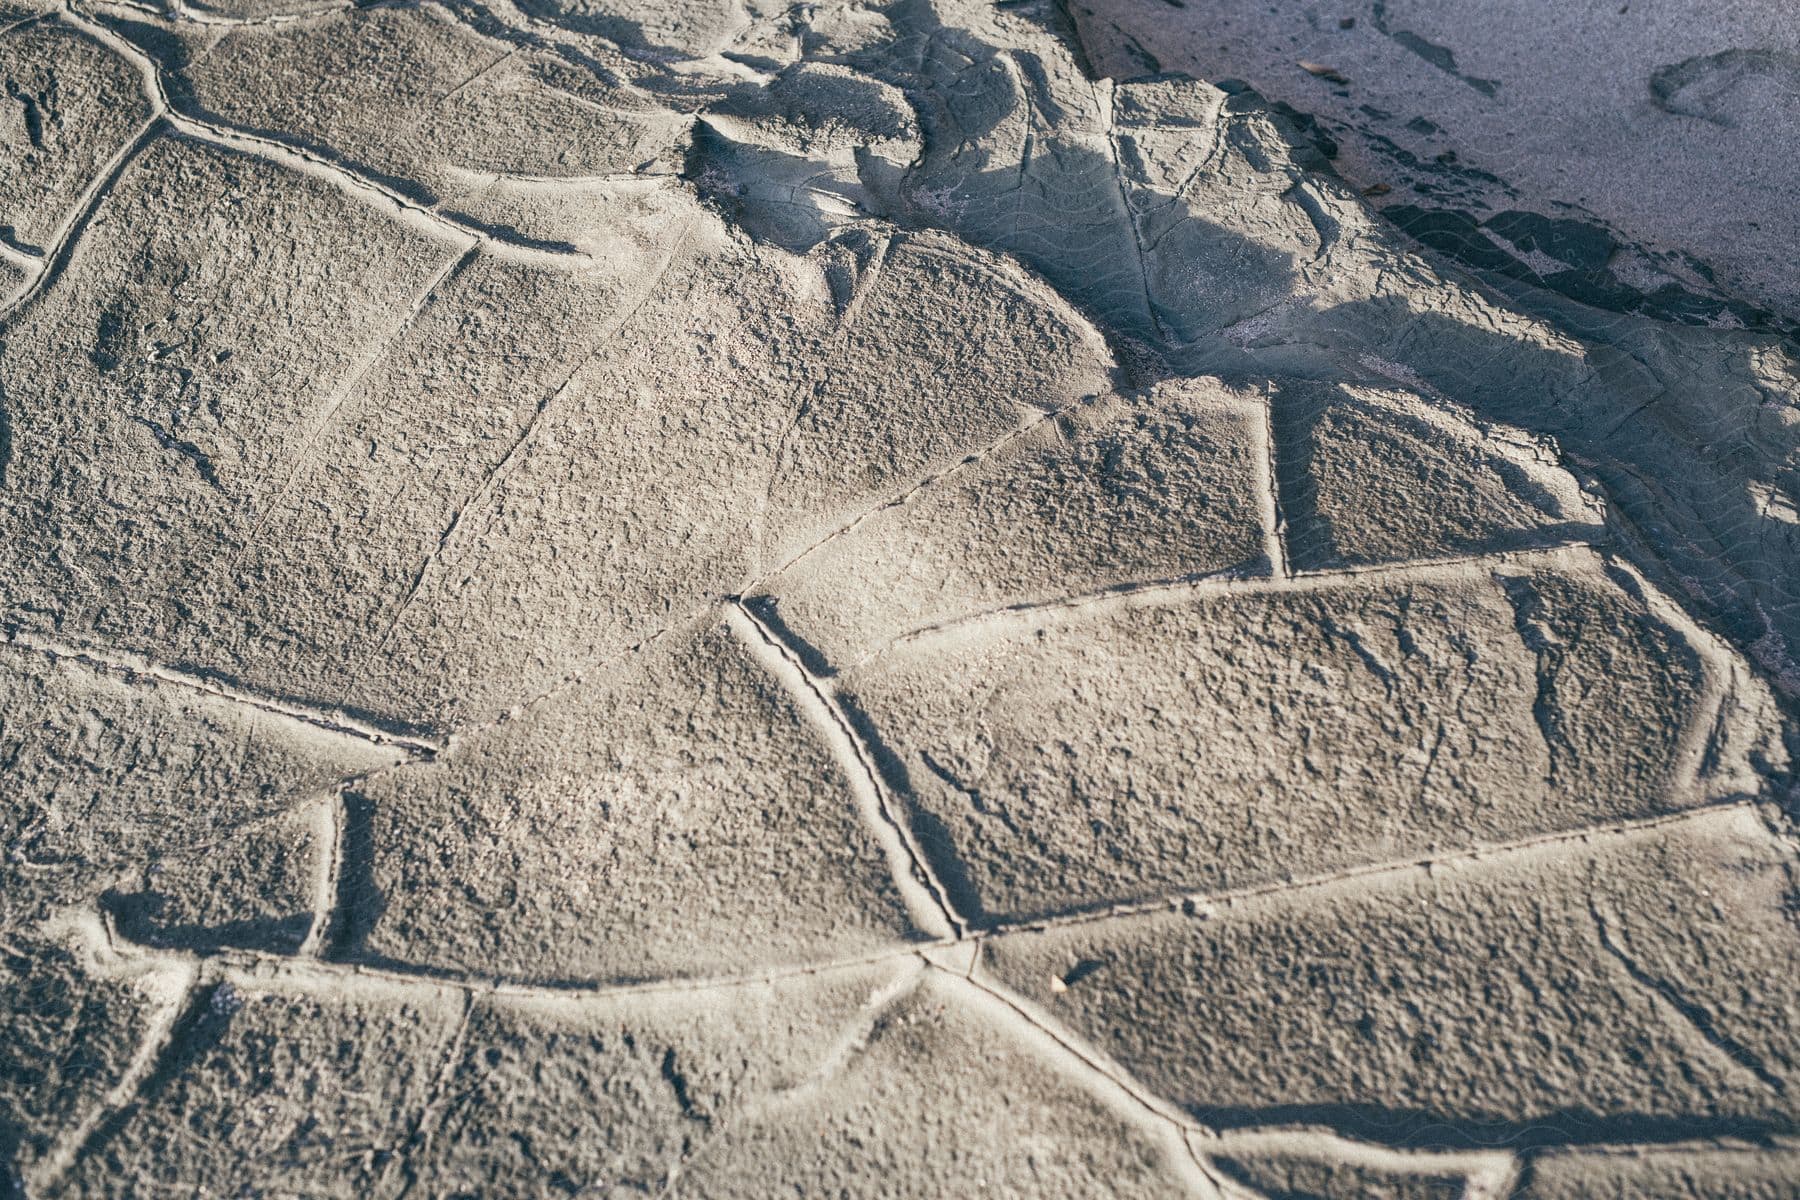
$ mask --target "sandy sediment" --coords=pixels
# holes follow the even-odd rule
[[[0,1147],[17,1195],[624,1196],[1789,1197],[1800,1154],[1800,1007],[1790,755],[1800,687],[1800,518],[1790,229],[1745,230],[1782,167],[1744,157],[1789,77],[1776,13],[1679,21],[1650,3],[1610,75],[1575,90],[1619,97],[1644,63],[1673,196],[1692,179],[1698,121],[1726,183],[1712,217],[1644,200],[1636,158],[1599,154],[1588,195],[1559,191],[1576,105],[1493,165],[1489,138],[1563,78],[1531,49],[1577,16],[1508,23],[1505,4],[1458,27],[1447,5],[1173,7],[935,0],[883,6],[585,0],[8,4],[0,14],[0,634]],[[1401,109],[1395,62],[1434,84]]]

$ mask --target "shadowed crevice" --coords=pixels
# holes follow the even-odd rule
[[[819,680],[829,679],[837,674],[824,652],[797,632],[781,617],[779,597],[763,595],[747,598],[733,598],[734,602],[742,604],[776,637],[799,662],[808,674]]]
[[[360,792],[348,791],[343,795],[337,878],[337,890],[333,926],[324,940],[324,958],[336,961],[367,961],[366,945],[368,937],[386,909],[385,896],[376,879],[375,870],[377,851],[374,829],[375,804]]]
[[[961,915],[971,928],[988,928],[995,923],[993,915],[984,908],[978,888],[958,852],[948,827],[919,803],[905,762],[882,738],[870,717],[862,710],[855,697],[841,692],[836,695],[845,720],[860,739],[874,767],[903,810],[895,816],[909,824],[921,854],[955,912]]]
[[[1474,1116],[1451,1116],[1425,1109],[1400,1109],[1353,1103],[1295,1103],[1265,1106],[1190,1106],[1191,1114],[1214,1130],[1238,1131],[1270,1126],[1319,1126],[1348,1137],[1405,1150],[1440,1150],[1503,1149],[1517,1151],[1540,1148],[1628,1143],[1643,1144],[1679,1143],[1714,1138],[1726,1138],[1762,1143],[1795,1133],[1794,1123],[1782,1119],[1635,1113],[1601,1114],[1574,1108],[1552,1111],[1527,1120]]]
[[[145,891],[132,893],[110,890],[100,897],[101,906],[112,918],[121,937],[147,947],[180,949],[205,954],[234,948],[287,955],[296,951],[304,941],[312,919],[311,913],[299,912],[280,917],[245,918],[210,924],[195,923],[165,924],[159,919],[168,902],[168,897]]]
[[[154,1065],[139,1083],[134,1096],[100,1121],[73,1154],[73,1161],[89,1160],[99,1153],[207,1053],[218,1046],[229,1028],[231,1015],[241,1003],[228,982],[197,987],[188,997],[185,1007],[172,1023]]]

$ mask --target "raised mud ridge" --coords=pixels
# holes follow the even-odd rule
[[[19,1195],[620,1196],[1791,1197],[1800,1166],[1800,961],[1789,759],[1800,688],[1800,361],[1777,327],[1618,302],[1431,249],[1341,181],[1296,116],[1244,86],[1103,69],[1060,10],[1038,1],[785,5],[720,0],[47,6],[0,2],[0,763],[0,1190]]]

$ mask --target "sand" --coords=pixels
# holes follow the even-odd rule
[[[1800,939],[1791,761],[1800,709],[1800,278],[1792,270],[1793,15],[1777,5],[1309,4],[908,0],[890,6],[598,1],[6,5],[0,17],[0,973],[0,1193],[25,1196],[1482,1197],[1787,1198],[1800,1171]]]

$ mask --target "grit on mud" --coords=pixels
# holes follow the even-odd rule
[[[1199,1197],[1235,1200],[1791,1200],[1800,1195],[1800,841],[1791,759],[1800,740],[1800,311],[1794,163],[1757,149],[1800,132],[1800,28],[1782,6],[1534,3],[942,0],[794,5],[753,0],[0,1],[0,1196]]]

